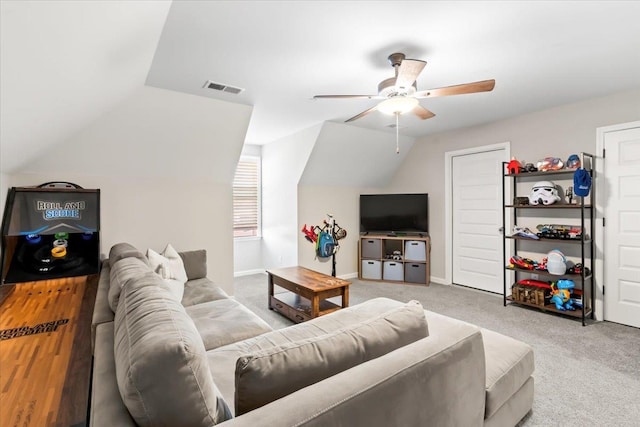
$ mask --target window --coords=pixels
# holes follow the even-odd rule
[[[260,237],[260,189],[261,184],[260,165],[260,158],[252,156],[242,156],[237,166],[233,183],[233,237]]]

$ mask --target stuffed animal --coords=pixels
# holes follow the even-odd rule
[[[402,260],[402,258],[401,251],[395,250],[397,251],[393,251],[392,258],[394,260]]]
[[[570,296],[575,287],[574,281],[563,279],[551,284],[551,289],[552,289],[550,302],[554,303],[557,309],[562,311],[571,310],[576,310],[576,307],[582,307],[579,303]]]

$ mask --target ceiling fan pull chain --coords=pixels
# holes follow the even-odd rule
[[[400,113],[398,112],[395,113],[396,119],[396,154],[399,154],[400,150],[399,149],[399,117]]]

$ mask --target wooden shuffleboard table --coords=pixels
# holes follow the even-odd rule
[[[40,427],[45,426],[84,427],[87,422],[92,356],[91,351],[91,320],[97,287],[98,275],[91,275],[0,286],[0,426]]]

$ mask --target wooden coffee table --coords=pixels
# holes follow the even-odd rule
[[[298,323],[306,321],[332,312],[348,306],[349,298],[349,286],[351,282],[327,275],[302,267],[287,267],[289,268],[273,269],[268,271],[268,307],[273,310]],[[342,296],[342,302],[341,306],[326,300],[327,298]],[[274,285],[280,286],[289,292],[274,294]]]

